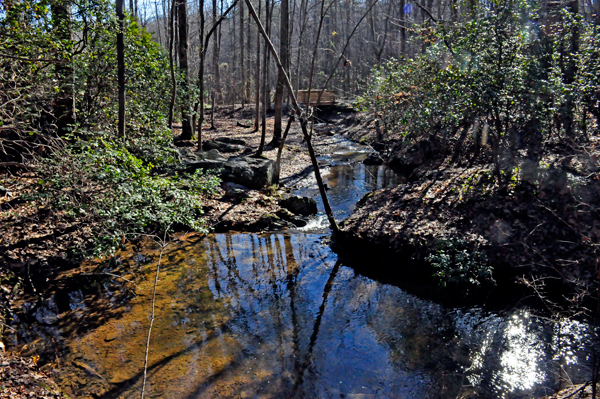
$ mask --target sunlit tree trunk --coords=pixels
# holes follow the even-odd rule
[[[284,94],[284,76],[283,71],[279,71],[274,101],[275,114],[273,135],[272,142],[272,146],[278,146],[281,139],[282,131],[282,106]],[[280,22],[280,53],[281,61],[284,66],[287,66],[289,62],[289,0],[281,0],[280,13],[281,11]]]
[[[182,127],[181,140],[191,140],[193,137],[193,128],[191,114],[191,107],[189,93],[188,59],[188,36],[187,32],[188,28],[187,17],[187,0],[178,0],[177,7],[179,26],[179,44],[178,48],[179,58],[179,67],[182,77],[182,86],[183,94],[181,98]]]

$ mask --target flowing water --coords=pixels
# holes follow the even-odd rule
[[[544,321],[522,308],[497,313],[476,307],[454,308],[412,295],[397,286],[370,279],[350,268],[322,241],[329,235],[320,215],[302,230],[258,234],[242,233],[216,234],[168,246],[162,262],[148,364],[147,398],[373,398],[540,397],[553,392],[567,380],[581,381],[590,375],[585,363],[589,355],[590,327],[573,320]],[[113,290],[116,283],[98,282],[96,288],[73,285],[51,296],[29,312],[30,324],[22,322],[21,330],[11,335],[13,348],[27,344],[43,354],[63,387],[74,396],[139,398],[142,383],[145,348],[150,315],[156,256],[149,260],[141,255],[134,263],[148,276],[135,290],[136,295],[124,298],[130,290]],[[325,174],[331,202],[339,218],[349,215],[354,204],[366,191],[396,182],[394,175],[380,167],[351,163],[359,151],[343,142],[337,155],[321,160],[330,165]],[[299,194],[316,196],[316,188],[309,182],[296,187]],[[28,309],[21,316],[25,320]]]

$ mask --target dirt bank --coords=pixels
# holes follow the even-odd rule
[[[350,138],[371,144],[404,178],[405,182],[394,188],[382,189],[365,196],[359,203],[353,215],[343,223],[342,232],[336,243],[341,250],[367,248],[371,251],[384,251],[392,258],[403,259],[407,256],[421,263],[421,274],[435,284],[454,286],[488,286],[500,283],[521,282],[535,289],[536,295],[555,291],[567,296],[571,304],[595,292],[598,274],[600,234],[600,216],[598,212],[600,185],[598,141],[593,141],[567,149],[549,144],[537,163],[524,156],[514,160],[513,176],[507,187],[499,187],[494,177],[492,163],[484,156],[466,161],[452,160],[452,151],[446,151],[429,141],[406,147],[399,146],[396,141],[378,142],[374,124],[363,116],[362,128],[352,127],[345,134]],[[402,261],[394,266],[402,269]]]

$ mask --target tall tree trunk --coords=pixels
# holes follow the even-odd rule
[[[182,87],[183,91],[181,108],[182,116],[182,127],[181,140],[191,140],[194,134],[193,130],[191,106],[189,92],[188,59],[187,50],[188,52],[188,36],[187,32],[188,28],[187,17],[187,0],[178,0],[177,6],[179,26],[179,45],[178,49],[179,57],[179,67],[182,77]]]
[[[159,18],[158,4],[156,0],[154,3],[155,12],[156,16],[156,22],[158,37],[158,43],[162,45],[162,41],[161,24]]]
[[[260,35],[257,35],[256,50],[256,59],[255,82],[256,87],[255,90],[255,114],[254,131],[258,131],[259,127],[260,107],[260,54]],[[260,19],[261,7],[261,0],[258,0],[258,16]]]
[[[199,38],[199,66],[198,73],[199,103],[199,114],[197,122],[197,127],[198,151],[202,152],[202,129],[205,117],[204,106],[205,101],[204,88],[205,57],[206,53],[206,47],[204,29],[205,29],[204,0],[199,0],[199,24],[198,28]],[[198,108],[196,108],[196,112],[198,112]]]
[[[63,135],[69,131],[68,127],[75,122],[74,106],[73,85],[72,81],[73,77],[73,69],[66,53],[64,62],[56,63],[54,67],[54,71],[57,77],[59,89],[53,101],[53,111],[58,134]],[[54,0],[51,4],[51,9],[53,32],[63,48],[71,49],[71,25],[70,8],[68,0]]]
[[[175,29],[174,25],[175,23],[175,15],[176,1],[178,0],[173,0],[169,12],[169,57],[171,77],[171,98],[169,106],[168,126],[171,130],[173,126],[174,110],[177,88],[177,83],[175,73],[174,53]]]
[[[266,115],[270,100],[268,93],[268,53],[269,51],[266,45],[263,52],[262,84],[262,102],[261,117],[262,121],[261,132],[261,140],[257,151],[256,156],[261,156],[264,150],[266,137]],[[270,36],[270,0],[265,0],[265,15],[267,31],[267,36]]]
[[[219,36],[220,35],[216,34],[213,43],[213,61],[214,85],[214,90],[217,95],[217,102],[221,102],[221,84],[220,79],[219,56]],[[213,25],[216,25],[217,22],[218,8],[217,0],[213,0],[212,3],[213,10],[212,11],[213,21]]]
[[[281,139],[282,131],[282,105],[284,94],[284,88],[285,82],[284,71],[279,71],[274,101],[275,115],[272,143],[273,146],[278,146]],[[282,64],[287,67],[289,60],[289,0],[281,0],[280,13],[281,11],[280,22],[280,55]]]
[[[405,0],[400,0],[399,7],[400,34],[400,55],[402,56],[405,54],[406,50],[406,25],[404,8],[405,6]]]
[[[118,100],[119,104],[118,115],[118,135],[125,138],[125,69],[124,46],[124,23],[123,0],[117,0],[116,5],[116,10],[118,18],[117,47],[118,80]]]
[[[244,5],[242,1],[239,6],[239,12],[240,16],[239,23],[240,21],[239,30],[240,34],[239,38],[240,46],[240,61],[241,83],[241,106],[244,107],[246,100],[246,85],[245,78],[244,59],[245,61],[244,54],[245,45],[244,40]]]

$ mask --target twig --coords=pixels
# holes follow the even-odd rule
[[[144,399],[145,388],[147,377],[147,370],[150,341],[153,324],[155,317],[155,306],[157,287],[159,279],[160,266],[162,258],[163,253],[167,246],[166,240],[168,228],[165,231],[164,236],[160,243],[161,249],[158,260],[156,273],[153,292],[152,301],[152,307],[150,324],[148,332],[145,353],[142,390],[141,393],[141,399]]]

